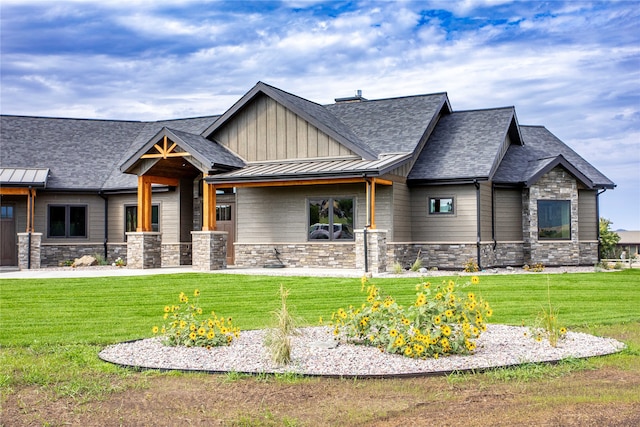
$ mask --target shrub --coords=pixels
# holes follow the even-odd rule
[[[179,296],[180,305],[168,305],[164,307],[164,320],[170,322],[161,327],[155,326],[151,329],[154,334],[161,333],[164,337],[164,344],[171,346],[184,346],[188,347],[197,346],[208,348],[230,344],[234,338],[239,338],[240,329],[233,326],[231,318],[219,317],[212,311],[208,318],[203,319],[203,309],[198,306],[199,289],[193,292],[194,301],[189,304],[189,298],[182,291]]]
[[[479,266],[473,258],[469,258],[465,264],[464,267],[464,271],[467,272],[478,272],[479,270]]]
[[[525,271],[538,272],[543,272],[545,268],[545,267],[542,263],[538,262],[530,266],[528,265],[524,265],[523,268]]]
[[[488,303],[471,292],[463,291],[468,287],[479,282],[478,277],[474,276],[471,281],[459,286],[453,280],[436,285],[424,281],[415,286],[417,291],[415,303],[407,307],[400,306],[392,296],[386,294],[376,286],[369,284],[366,276],[362,278],[362,291],[367,284],[367,298],[360,308],[350,306],[347,310],[340,308],[331,316],[334,335],[343,337],[348,341],[377,347],[382,351],[399,354],[413,358],[425,358],[451,354],[469,354],[476,348],[475,340],[486,328],[485,319],[492,315],[492,311]]]
[[[401,274],[404,272],[404,268],[402,266],[400,262],[396,261],[393,265],[393,268],[394,274]]]

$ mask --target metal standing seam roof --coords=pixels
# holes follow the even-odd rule
[[[405,153],[381,155],[379,159],[373,160],[352,159],[304,160],[296,162],[286,161],[287,162],[250,163],[245,167],[231,172],[215,175],[210,177],[206,180],[211,183],[240,182],[297,179],[310,179],[328,177],[380,176],[392,169],[397,167],[410,159],[411,154]]]
[[[45,188],[47,183],[49,172],[49,168],[0,168],[0,186],[7,187],[24,187]]]

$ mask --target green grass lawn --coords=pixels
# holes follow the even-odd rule
[[[270,325],[272,313],[279,305],[278,291],[281,283],[290,290],[289,304],[291,311],[307,325],[315,325],[322,315],[326,320],[336,308],[362,304],[364,299],[360,279],[345,278],[287,277],[192,274],[66,279],[0,279],[0,346],[26,346],[48,344],[106,344],[151,336],[151,326],[162,323],[163,306],[178,303],[178,293],[183,292],[190,296],[195,288],[201,290],[200,305],[205,311],[215,310],[219,314],[232,318],[241,329],[261,328]],[[571,327],[640,321],[640,270],[627,270],[620,272],[570,274],[533,274],[482,276],[479,285],[474,285],[474,291],[489,301],[494,311],[491,322],[517,325],[530,323],[547,300],[547,285],[549,285],[552,304],[560,309],[561,322]],[[372,281],[403,304],[411,304],[415,296],[415,284],[422,280],[414,278],[376,279]],[[468,277],[451,277],[459,282],[467,281]],[[434,282],[451,278],[430,278]]]

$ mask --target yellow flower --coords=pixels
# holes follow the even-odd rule
[[[373,295],[369,295],[367,298],[367,302],[369,302],[369,303],[373,302],[375,298],[374,297]]]
[[[410,356],[412,355],[413,351],[413,349],[411,347],[407,346],[404,351],[405,356],[411,357]]]
[[[159,330],[158,326],[154,326],[152,329],[152,332],[155,334],[157,334]]]
[[[469,294],[468,292],[468,298],[471,300],[475,300],[475,294],[470,292]]]
[[[425,304],[427,300],[426,296],[424,294],[420,293],[416,301],[416,306],[421,306]]]
[[[191,340],[195,340],[197,336],[195,332],[191,332],[189,335],[189,337]]]
[[[196,329],[196,325],[192,323],[192,324],[189,325],[190,332],[191,331],[195,331]]]
[[[167,306],[164,307],[164,312],[167,313],[171,311],[171,307]]]
[[[207,339],[211,340],[212,339],[215,337],[215,332],[213,330],[209,330],[209,332],[207,334]]]
[[[441,323],[441,317],[438,315],[434,317],[434,322],[436,325]]]
[[[361,278],[361,293],[364,289],[365,285],[366,284],[368,279],[367,279],[366,275],[363,275]]]
[[[204,312],[203,311],[201,308],[197,308],[196,312],[200,315]]]
[[[401,335],[397,337],[394,343],[395,348],[396,347],[400,347],[404,345],[406,343],[404,337]]]
[[[195,289],[194,292],[194,296],[197,297],[200,295],[200,291],[197,289]]]
[[[567,329],[563,327],[561,328],[560,329],[560,334],[564,335],[565,334],[567,333]]]
[[[396,329],[392,329],[389,331],[389,335],[392,337],[396,337],[398,335],[398,331]]]
[[[409,319],[405,318],[402,318],[401,322],[406,326],[408,326],[410,323]]]
[[[183,329],[186,327],[186,321],[182,320],[180,320],[179,326],[182,330]]]
[[[445,315],[448,319],[449,318],[453,317],[453,312],[452,310],[449,310],[445,311]]]
[[[203,336],[206,334],[206,331],[204,327],[202,327],[198,329],[198,335]]]
[[[451,332],[451,328],[447,325],[445,325],[441,328],[442,333],[446,336],[450,336]]]
[[[471,279],[471,283],[473,284],[477,284],[481,281],[480,280],[478,276],[472,276]]]
[[[338,335],[339,333],[338,327],[337,329],[336,327],[333,331],[334,336],[335,335]]]

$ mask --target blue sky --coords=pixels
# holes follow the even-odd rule
[[[601,215],[612,220],[614,229],[640,229],[640,1],[515,1],[501,0],[361,2],[291,0],[280,2],[123,0],[95,1],[80,0],[34,1],[2,0],[1,9],[0,111],[5,114],[114,119],[153,120],[223,113],[259,80],[319,103],[332,103],[334,98],[352,96],[359,88],[370,99],[447,91],[454,110],[515,106],[520,124],[543,125],[614,181],[618,187],[601,195]]]

